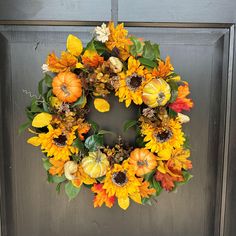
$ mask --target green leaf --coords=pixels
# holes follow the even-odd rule
[[[43,79],[39,81],[38,86],[38,92],[41,96],[43,93],[43,87],[44,77]]]
[[[97,53],[101,55],[102,54],[107,51],[107,49],[104,43],[98,41],[94,41],[94,45],[97,52]]]
[[[143,147],[145,147],[145,143],[143,137],[139,135],[139,137],[138,135],[135,141],[136,146],[140,148]]]
[[[43,103],[43,109],[44,111],[49,113],[48,104],[47,105],[46,101],[43,101],[42,105]]]
[[[99,149],[99,148],[103,146],[103,136],[101,135],[97,135],[96,134],[89,136],[85,141],[85,146],[88,150],[89,148],[89,151],[95,151]]]
[[[110,134],[114,136],[116,136],[116,134],[114,132],[106,130],[100,130],[97,134],[99,135]]]
[[[126,132],[132,127],[136,125],[137,125],[137,121],[135,120],[128,120],[124,123],[123,127],[123,131]]]
[[[18,129],[18,134],[20,134],[26,129],[29,127],[30,127],[31,123],[31,121],[28,121],[20,125],[20,127]]]
[[[46,101],[49,102],[49,99],[52,95],[52,89],[49,89],[46,95]]]
[[[144,179],[149,182],[151,182],[155,173],[156,173],[156,170],[154,170],[144,175]]]
[[[79,188],[75,187],[72,183],[71,181],[70,181],[66,183],[65,186],[65,191],[69,199],[70,200],[74,199],[78,194],[80,192],[81,188],[81,187]]]
[[[160,58],[160,52],[159,45],[157,44],[153,44],[152,46],[154,54],[154,59],[156,59]]]
[[[137,37],[133,36],[129,38],[131,39],[129,40],[131,40],[133,44],[130,48],[130,53],[135,57],[139,55],[142,55],[143,51],[143,45]]]
[[[181,186],[186,184],[193,178],[193,174],[192,176],[188,171],[184,171],[182,172],[184,179],[184,181],[180,182],[175,182],[175,187],[170,191],[175,191],[178,186]]]
[[[76,138],[73,143],[72,146],[77,147],[78,148],[80,152],[85,153],[85,146],[83,142],[78,138]]]
[[[190,144],[189,139],[185,134],[185,140],[183,146],[185,149],[190,149],[191,148]]]
[[[168,84],[170,85],[171,91],[171,97],[169,101],[169,103],[173,103],[176,99],[178,96],[178,84],[174,81],[169,81]]]
[[[43,112],[43,109],[39,107],[38,103],[36,102],[39,102],[35,99],[37,98],[33,98],[31,104],[30,111],[34,113],[41,112]]]
[[[156,191],[155,196],[157,196],[161,193],[162,189],[161,184],[154,179],[156,178],[153,178],[152,181],[152,186]]]
[[[171,119],[172,118],[176,118],[178,114],[176,113],[178,112],[176,112],[170,108],[168,108],[168,113]]]
[[[43,160],[43,166],[46,171],[48,171],[52,166],[52,165],[49,161],[49,159],[45,158],[41,159]]]
[[[87,45],[85,49],[85,52],[87,50],[96,51],[95,44],[94,43],[94,39],[92,39]]]
[[[97,179],[100,183],[104,180],[105,176],[106,175],[96,178],[96,181]]]
[[[61,187],[62,183],[58,183],[56,187],[56,192],[59,194],[61,190]]]
[[[95,134],[99,129],[99,125],[95,122],[91,120],[88,121],[88,122],[91,126],[91,127],[93,130]]]
[[[152,45],[150,41],[145,41],[145,44],[143,50],[143,57],[152,61],[153,59],[154,61],[155,57],[154,51]]]
[[[84,92],[83,90],[82,96],[72,105],[72,109],[73,108],[77,106],[83,105],[85,103],[86,99],[85,94],[84,96]]]
[[[152,203],[150,198],[142,198],[142,204],[145,205],[150,205],[151,207]]]
[[[149,68],[153,68],[157,66],[157,64],[151,60],[146,58],[140,57],[142,58],[137,59],[141,62],[140,63]]]
[[[61,183],[65,181],[66,179],[66,177],[64,175],[60,176],[55,176],[57,175],[53,176],[48,173],[48,182],[51,183]]]
[[[50,88],[52,87],[52,82],[53,78],[50,76],[51,75],[45,74],[44,81],[46,86]]]
[[[29,107],[28,106],[25,110],[27,118],[32,122],[33,118],[34,118],[34,114],[31,112],[31,108]]]

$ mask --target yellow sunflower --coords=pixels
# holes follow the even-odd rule
[[[138,60],[131,56],[128,60],[128,70],[125,72],[121,72],[119,76],[119,86],[115,94],[115,95],[119,97],[119,101],[121,102],[125,101],[126,108],[127,107],[129,107],[132,101],[136,104],[138,105],[142,104],[143,100],[142,99],[143,88],[148,81],[152,78],[152,75],[142,66]]]
[[[134,168],[130,165],[129,164],[127,160],[122,163],[122,165],[116,164],[115,164],[113,168],[108,171],[104,180],[104,184],[103,189],[105,189],[107,194],[108,194],[108,197],[115,196],[117,197],[119,206],[123,209],[126,210],[129,206],[130,202],[129,197],[134,201],[140,204],[141,204],[141,197],[139,188],[141,184],[139,180],[135,177],[135,172]]]
[[[149,122],[145,122],[145,121],[142,116],[140,119],[141,123],[141,133],[144,137],[144,142],[146,142],[146,148],[150,149],[152,153],[153,152],[157,152],[156,153],[162,150],[176,148],[180,148],[183,144],[185,140],[184,135],[182,131],[180,122],[176,120],[172,119],[166,120],[168,121],[164,124],[157,126]]]
[[[70,155],[73,154],[77,154],[79,150],[71,145],[76,137],[75,132],[78,127],[76,126],[73,127],[69,133],[69,131],[65,131],[61,128],[53,128],[52,125],[47,125],[48,131],[49,132],[45,133],[41,133],[37,135],[39,136],[32,137],[26,141],[29,143],[35,146],[39,146],[41,145],[42,152],[48,153],[47,154],[47,156],[50,157],[54,156],[54,160],[61,160],[66,161],[70,159]]]

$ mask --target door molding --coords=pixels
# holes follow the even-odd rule
[[[134,27],[171,28],[216,28],[220,29],[224,28],[229,30],[228,48],[227,52],[228,56],[227,67],[227,77],[226,102],[225,100],[226,106],[225,110],[226,112],[224,121],[223,136],[224,137],[223,144],[223,157],[221,171],[221,190],[219,216],[219,228],[218,233],[216,229],[215,236],[226,236],[225,232],[226,222],[226,213],[227,201],[228,185],[229,181],[232,184],[233,179],[229,180],[229,169],[230,154],[231,142],[230,138],[232,134],[233,130],[232,123],[233,118],[236,119],[231,113],[233,104],[235,102],[232,97],[235,89],[233,86],[233,82],[236,83],[233,72],[235,68],[234,65],[235,39],[235,24],[231,23],[181,23],[169,22],[165,23],[161,22],[124,22],[127,27]],[[101,24],[103,22],[97,21],[72,21],[30,20],[15,21],[13,20],[0,20],[0,25],[7,26],[14,26],[12,25],[21,26],[96,26]],[[4,225],[3,224],[4,221],[2,213],[4,212],[4,205],[1,205],[0,208],[1,212],[0,217],[1,222],[0,229],[0,235],[5,236],[3,232]],[[0,198],[4,193],[4,184],[2,181],[0,184],[1,189],[0,194],[1,192]],[[113,20],[117,21],[119,15],[114,15]],[[116,7],[117,2],[115,0],[113,7]],[[2,198],[0,201],[2,204]],[[2,164],[1,169],[4,165]]]

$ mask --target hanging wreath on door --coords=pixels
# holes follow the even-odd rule
[[[186,97],[190,94],[188,83],[182,80],[180,76],[175,73],[169,57],[162,61],[160,56],[159,45],[133,36],[129,36],[122,23],[116,26],[111,22],[95,28],[94,36],[84,49],[80,39],[73,35],[69,35],[67,39],[66,51],[61,52],[61,56],[57,57],[54,52],[49,54],[46,61],[42,68],[45,75],[38,85],[39,98],[34,97],[30,106],[25,109],[29,121],[21,126],[21,130],[30,126],[29,130],[34,136],[28,139],[27,143],[40,147],[45,156],[43,160],[43,165],[47,172],[49,183],[57,183],[56,191],[60,191],[62,184],[69,199],[75,198],[83,186],[89,187],[95,195],[94,200],[94,207],[100,207],[104,204],[108,207],[112,207],[117,199],[119,207],[126,210],[130,204],[130,199],[139,204],[148,204],[160,194],[162,190],[172,191],[177,187],[188,182],[191,177],[189,171],[192,167],[187,139],[182,129],[182,124],[190,121],[189,117],[180,112],[189,111],[193,106],[192,100]],[[111,135],[110,131],[100,129],[98,124],[87,119],[90,110],[87,101],[92,98],[94,106],[98,112],[109,112],[110,106],[108,99],[108,94],[114,94],[120,102],[124,104],[124,109],[128,109],[131,103],[135,103],[140,117],[136,120],[129,120],[124,125],[124,130],[136,129],[136,140],[135,145],[126,145],[120,136],[114,146],[103,145],[104,135]]]

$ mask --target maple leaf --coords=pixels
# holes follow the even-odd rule
[[[65,161],[59,160],[55,160],[54,158],[50,158],[49,161],[52,165],[52,167],[50,167],[49,172],[52,175],[57,175],[61,176],[64,172],[64,167]]]
[[[78,62],[77,58],[73,56],[73,55],[68,52],[62,51],[61,56],[61,58],[58,58],[55,54],[54,52],[48,55],[47,59],[47,63],[48,67],[51,72],[55,72],[57,73],[67,71],[76,66],[77,62]]]
[[[110,208],[114,205],[115,200],[115,196],[108,197],[108,196],[105,189],[103,189],[103,184],[99,183],[100,184],[94,184],[92,188],[91,187],[92,192],[96,193],[95,194],[94,201],[94,207],[97,208],[95,207],[100,207],[105,203],[106,206]]]
[[[174,188],[175,185],[174,182],[182,182],[184,180],[182,176],[179,176],[177,177],[169,175],[168,173],[164,174],[158,171],[157,172],[155,176],[156,181],[160,181],[162,186],[165,190],[170,191]]]
[[[157,191],[153,188],[149,188],[150,184],[148,181],[144,181],[144,183],[143,181],[140,187],[139,185],[139,188],[140,194],[142,198],[147,198],[151,195],[152,195]]]

